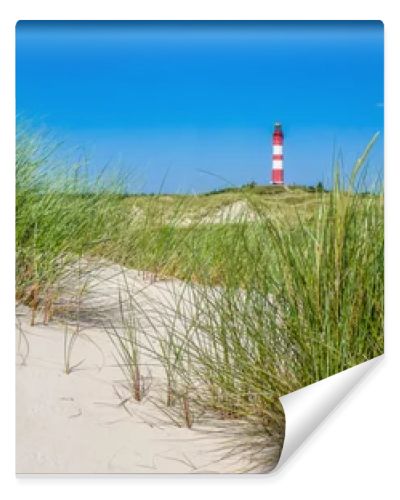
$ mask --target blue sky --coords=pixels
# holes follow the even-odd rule
[[[201,192],[231,183],[235,185],[253,181],[263,184],[269,183],[271,164],[271,135],[274,122],[281,120],[285,134],[285,182],[310,184],[329,179],[334,151],[341,153],[345,167],[349,168],[373,134],[380,130],[381,136],[369,161],[372,171],[383,171],[383,27],[381,22],[63,22],[18,22],[16,30],[17,113],[56,134],[69,154],[89,156],[93,170],[112,164],[132,173],[135,179],[130,188],[146,191],[185,192]]]

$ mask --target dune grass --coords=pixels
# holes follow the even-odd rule
[[[186,401],[201,411],[210,410],[224,418],[243,419],[253,423],[269,440],[282,441],[284,418],[278,397],[368,360],[383,353],[384,231],[383,196],[378,185],[374,187],[373,194],[366,197],[359,194],[363,165],[374,138],[354,168],[350,179],[343,181],[337,171],[334,185],[330,193],[315,193],[315,208],[311,214],[299,211],[295,223],[282,211],[271,213],[260,210],[258,221],[184,228],[171,226],[150,232],[155,261],[164,258],[163,273],[200,285],[191,289],[190,308],[176,308],[165,320],[168,344],[161,351],[153,341],[153,351],[158,358],[162,357],[168,378],[176,387],[167,389],[180,395],[185,387]],[[176,351],[187,359],[176,361]],[[183,294],[177,301],[185,301]],[[166,343],[165,336],[159,342]]]
[[[120,186],[101,177],[90,179],[83,172],[79,165],[64,165],[59,163],[55,155],[54,141],[21,128],[17,136],[16,153],[16,291],[17,299],[27,303],[32,308],[32,324],[36,310],[40,307],[44,309],[46,319],[53,314],[53,306],[57,296],[57,284],[68,268],[75,263],[95,245],[111,236],[120,217]]]
[[[114,355],[116,362],[124,376],[127,387],[133,399],[139,402],[142,400],[146,392],[146,387],[144,378],[141,372],[141,351],[139,337],[140,333],[133,305],[133,298],[123,272],[124,284],[123,290],[119,289],[119,309],[121,320],[121,326],[117,327],[111,322],[105,324],[106,331],[114,347]],[[123,298],[123,291],[127,297]]]

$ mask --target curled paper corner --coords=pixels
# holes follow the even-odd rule
[[[383,354],[342,372],[283,396],[280,399],[285,415],[285,437],[280,458],[275,470],[279,470],[313,432],[361,380],[383,360]]]

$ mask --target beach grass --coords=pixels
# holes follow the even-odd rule
[[[196,224],[188,228],[171,225],[160,228],[150,228],[145,240],[151,244],[147,251],[162,268],[156,271],[166,276],[174,276],[197,286],[191,292],[191,309],[177,308],[165,322],[169,341],[168,348],[154,348],[155,355],[163,358],[168,380],[176,385],[167,391],[181,393],[185,386],[186,399],[201,410],[207,409],[227,419],[244,419],[252,423],[270,439],[280,442],[284,433],[284,417],[278,397],[313,383],[379,355],[383,353],[384,242],[383,194],[379,183],[374,185],[369,196],[362,196],[364,162],[375,140],[375,136],[355,166],[349,179],[342,179],[337,169],[331,192],[313,193],[314,210],[298,211],[294,220],[283,211],[258,210],[258,220],[221,224]],[[154,263],[147,261],[142,264],[152,269]],[[187,359],[177,361],[176,352]]]
[[[59,162],[55,155],[56,147],[53,140],[31,132],[22,127],[17,136],[16,157],[16,291],[17,299],[29,305],[32,310],[32,324],[35,320],[34,314],[38,308],[44,309],[46,319],[53,314],[53,306],[57,296],[57,285],[68,269],[89,252],[91,247],[110,237],[120,216],[119,203],[121,188],[118,182],[101,177],[89,178],[83,171],[80,165],[65,165]]]

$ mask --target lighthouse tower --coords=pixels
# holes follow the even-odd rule
[[[271,183],[276,185],[280,185],[284,184],[283,156],[283,141],[284,137],[281,124],[279,123],[275,123],[273,135],[272,146],[272,176]]]

